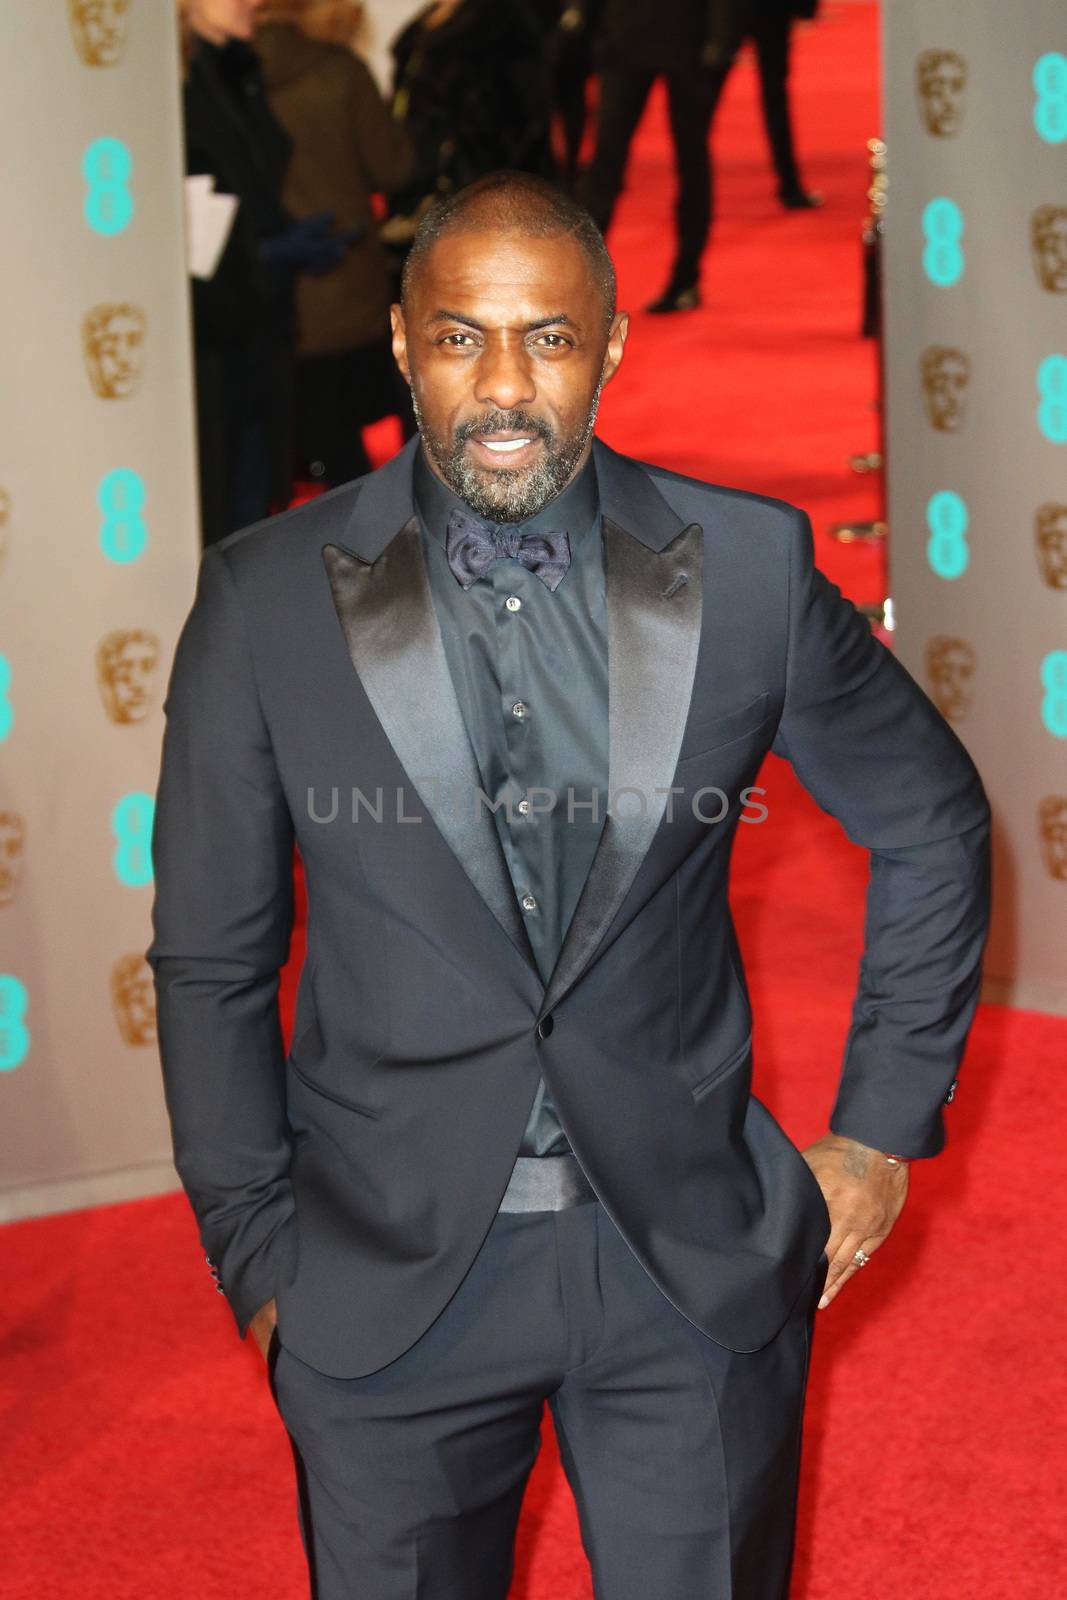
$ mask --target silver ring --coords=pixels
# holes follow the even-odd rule
[[[866,1266],[870,1260],[870,1256],[861,1248],[854,1253],[853,1260],[861,1268]]]

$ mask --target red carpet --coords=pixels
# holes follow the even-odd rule
[[[914,1167],[912,1199],[895,1238],[818,1324],[808,1416],[797,1578],[797,1600],[1047,1600],[1062,1593],[1065,1574],[1062,1319],[1065,1256],[1060,1219],[1067,1023],[991,1007],[980,1015],[942,1159]],[[287,1447],[254,1352],[236,1343],[224,1304],[211,1290],[184,1199],[169,1196],[0,1230],[2,1444],[0,1448],[0,1593],[4,1600],[230,1600],[245,1593],[294,1600],[304,1594]],[[873,353],[856,338],[865,138],[877,128],[875,7],[828,3],[825,22],[802,38],[797,65],[800,134],[808,182],[829,195],[824,212],[790,217],[775,210],[747,68],[732,83],[718,129],[720,219],[706,275],[707,310],[674,319],[637,318],[626,373],[604,401],[604,435],[621,448],[695,473],[784,495],[812,510],[821,564],[859,600],[882,598],[878,554],[834,545],[823,531],[830,519],[871,513],[875,486],[847,472],[847,454],[874,444]],[[861,937],[864,860],[797,787],[787,767],[770,763],[768,823],[742,831],[733,895],[757,1009],[758,1090],[800,1144],[821,1132],[832,1097]],[[589,1600],[591,1588],[549,1431],[524,1508],[514,1600]],[[625,303],[639,305],[660,287],[666,270],[669,175],[659,106],[645,125],[615,235]]]

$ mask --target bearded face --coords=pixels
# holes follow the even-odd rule
[[[96,67],[115,65],[121,60],[125,50],[129,27],[132,0],[68,0],[68,12],[72,36],[79,59],[86,65]]]
[[[111,977],[111,998],[117,1025],[125,1043],[135,1046],[153,1044],[156,1040],[156,1012],[153,977],[147,962],[139,952],[120,957],[113,965]]]
[[[142,721],[150,707],[155,685],[155,674],[159,651],[158,639],[146,630],[117,630],[105,637],[97,648],[97,679],[105,709],[110,719],[118,724]]]
[[[1046,292],[1061,294],[1067,293],[1067,206],[1045,205],[1036,210],[1031,220],[1032,255],[1039,283]]]
[[[0,906],[10,904],[15,897],[21,876],[24,856],[25,829],[22,817],[17,813],[3,810],[0,814]]]
[[[1035,520],[1035,535],[1039,569],[1044,582],[1052,589],[1067,591],[1067,504],[1048,503],[1039,508]]]
[[[932,698],[944,717],[952,721],[959,721],[967,715],[971,707],[976,661],[974,649],[966,640],[938,637],[929,641],[926,653],[927,676]]]
[[[967,71],[965,60],[956,52],[936,49],[923,52],[917,60],[917,83],[919,102],[924,124],[928,132],[937,137],[950,137],[958,132],[963,118]]]
[[[1054,795],[1044,798],[1040,803],[1038,814],[1038,824],[1044,862],[1048,874],[1057,880],[1067,882],[1067,796]]]
[[[924,409],[930,426],[941,432],[957,432],[963,426],[967,393],[970,380],[970,361],[962,350],[941,346],[931,346],[923,352],[920,364]]]
[[[138,308],[128,305],[96,306],[85,318],[83,324],[83,346],[86,365],[93,391],[99,398],[127,398],[135,392],[140,381],[146,318]]]

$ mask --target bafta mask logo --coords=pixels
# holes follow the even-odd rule
[[[1060,881],[1067,882],[1067,796],[1053,795],[1041,800],[1038,810],[1038,826],[1045,866],[1050,876]]]
[[[80,60],[87,66],[100,67],[115,65],[121,60],[126,47],[132,0],[68,0],[68,12],[73,41]]]
[[[24,853],[25,827],[22,817],[17,813],[9,811],[0,811],[0,906],[10,904],[15,897],[21,875]]]
[[[100,398],[125,398],[134,394],[140,382],[146,325],[145,314],[137,307],[126,303],[98,305],[87,313],[82,322],[83,353],[93,392]]]
[[[1034,264],[1040,284],[1044,290],[1054,293],[1067,293],[1067,206],[1046,204],[1034,210],[1031,220],[1031,240]]]
[[[953,136],[958,132],[963,118],[967,68],[964,58],[955,51],[931,49],[921,53],[917,60],[917,84],[920,106],[924,124],[928,132],[939,137]]]
[[[156,1043],[156,1014],[154,989],[151,969],[141,953],[133,953],[120,957],[114,964],[111,975],[111,995],[114,1012],[121,1036],[125,1043],[132,1046],[149,1045]]]
[[[932,698],[944,717],[953,721],[964,719],[971,707],[976,658],[972,645],[962,639],[939,636],[928,641],[926,652],[926,670]]]
[[[136,723],[144,719],[150,707],[155,687],[155,675],[159,654],[159,642],[156,636],[145,629],[114,631],[104,636],[97,647],[96,664],[98,685],[106,713],[111,721],[120,724]]]
[[[941,346],[929,346],[921,353],[920,366],[924,409],[930,426],[941,432],[958,432],[965,418],[966,399],[971,373],[970,360],[964,352],[956,348]]]
[[[1067,504],[1047,503],[1038,508],[1035,518],[1035,536],[1039,568],[1044,582],[1052,589],[1067,591]]]

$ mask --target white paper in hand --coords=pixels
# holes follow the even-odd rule
[[[230,234],[239,201],[234,195],[215,193],[214,178],[209,175],[194,175],[184,178],[187,268],[191,276],[204,280],[213,277]]]

